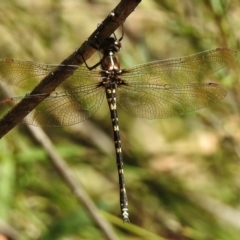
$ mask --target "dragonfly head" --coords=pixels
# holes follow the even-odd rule
[[[99,47],[101,53],[106,54],[110,52],[114,52],[115,53],[119,52],[121,48],[121,44],[120,41],[115,39],[116,38],[111,37],[107,38],[101,43]]]

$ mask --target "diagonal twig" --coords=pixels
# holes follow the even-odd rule
[[[73,175],[71,170],[64,160],[56,151],[52,143],[48,137],[42,129],[31,126],[28,127],[34,137],[41,145],[50,158],[51,161],[55,168],[58,172],[61,177],[71,190],[76,198],[80,203],[84,205],[89,214],[105,235],[106,239],[111,240],[117,240],[118,238],[114,232],[110,224],[103,218],[98,209],[94,203],[79,182]]]
[[[107,240],[118,240],[118,238],[114,232],[110,224],[103,218],[98,209],[83,187],[74,175],[64,159],[58,154],[53,145],[51,141],[44,131],[40,127],[36,127],[28,125],[28,128],[35,139],[42,147],[49,157],[52,164],[64,182],[69,188],[73,193],[75,197],[80,203],[84,205],[89,214],[105,235]],[[4,95],[8,96],[12,95],[12,91],[5,86],[1,86],[2,92],[3,90]],[[0,231],[1,229],[1,221],[0,223]]]
[[[89,37],[87,41],[84,42],[81,47],[77,49],[67,58],[60,65],[76,65],[76,69],[72,68],[72,72],[68,68],[66,72],[64,69],[67,69],[59,66],[52,72],[45,77],[33,90],[29,95],[36,94],[40,94],[38,98],[36,96],[34,99],[26,97],[18,104],[5,115],[0,121],[0,138],[8,132],[15,126],[31,111],[53,91],[58,86],[74,72],[83,62],[82,56],[87,60],[96,50],[90,46],[96,45],[96,41],[95,37],[98,36],[98,42],[100,43],[106,38],[110,36],[125,20],[134,10],[141,0],[122,0],[117,6]]]

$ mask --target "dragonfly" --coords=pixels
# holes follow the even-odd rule
[[[120,207],[122,218],[124,222],[129,222],[129,218],[128,201],[125,184],[123,166],[123,158],[117,110],[117,105],[119,105],[127,112],[140,118],[153,119],[159,119],[172,117],[203,108],[207,107],[223,99],[227,94],[227,90],[218,83],[210,82],[206,83],[202,82],[203,78],[218,71],[223,68],[231,65],[236,58],[236,51],[227,47],[220,47],[188,56],[150,62],[125,69],[121,69],[119,60],[116,54],[120,51],[122,37],[118,39],[115,36],[107,38],[97,48],[101,55],[100,61],[92,67],[87,66],[81,66],[64,82],[32,111],[24,118],[24,122],[31,125],[55,127],[71,125],[79,123],[85,120],[94,114],[99,108],[102,103],[104,98],[106,98],[109,108],[113,131],[113,137],[115,149],[120,193]],[[8,84],[25,89],[29,91],[39,84],[46,75],[51,74],[58,65],[46,64],[10,59],[0,59],[0,80]],[[0,115],[4,115],[15,104],[19,103],[24,97],[11,97],[0,100]],[[76,69],[76,66],[67,65],[66,71],[72,68]],[[29,98],[36,98],[40,95],[28,95]],[[101,69],[97,68],[99,65]]]

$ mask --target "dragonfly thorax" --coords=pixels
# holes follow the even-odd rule
[[[120,63],[118,59],[115,54],[111,51],[110,50],[109,54],[104,56],[101,61],[101,66],[102,70],[107,70],[108,72],[115,71],[119,71],[120,69]]]

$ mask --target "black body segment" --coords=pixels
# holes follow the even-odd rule
[[[115,54],[117,52],[120,50],[121,46],[120,42],[113,38],[106,39],[106,42],[101,45],[105,47],[100,51],[104,54],[100,62],[101,64],[102,72],[101,70],[102,81],[99,87],[104,87],[106,92],[106,97],[108,104],[110,112],[111,119],[113,131],[113,136],[115,148],[116,156],[116,161],[118,173],[119,180],[120,202],[120,207],[122,215],[123,222],[129,222],[128,203],[127,195],[125,186],[123,164],[123,159],[121,143],[119,128],[117,110],[117,102],[116,95],[118,87],[125,84],[120,77],[122,72],[120,69],[120,64]]]
[[[151,62],[126,69],[121,70],[119,61],[116,54],[121,48],[121,41],[123,36],[118,40],[114,37],[107,38],[100,45],[99,50],[102,55],[100,62],[91,67],[80,66],[74,73],[31,112],[24,120],[25,123],[37,126],[62,126],[76,124],[85,120],[98,110],[105,95],[107,100],[111,117],[116,155],[116,160],[118,172],[120,193],[120,205],[123,222],[129,222],[128,201],[125,185],[123,166],[123,159],[117,111],[117,103],[127,112],[136,116],[149,119],[162,118],[167,118],[206,107],[224,98],[228,92],[220,85],[216,83],[203,83],[202,79],[226,66],[230,66],[236,58],[236,51],[226,47],[222,47],[202,52],[189,56]],[[8,84],[17,86],[25,89],[30,90],[42,80],[47,75],[55,69],[57,65],[38,64],[33,62],[21,61],[10,59],[2,59],[0,62],[0,80]],[[0,114],[3,115],[10,109],[12,105],[21,101],[24,97],[13,97],[0,100]],[[41,95],[27,95],[28,98],[36,98],[41,97]],[[69,66],[62,66],[66,71],[77,66]],[[101,66],[101,70],[96,69],[97,66]]]
[[[120,136],[119,128],[117,111],[116,92],[116,88],[117,87],[113,86],[112,87],[106,88],[106,95],[110,112],[111,119],[112,123],[113,133],[113,137],[115,145],[116,157],[116,161],[119,179],[120,199],[120,205],[122,216],[124,222],[129,222],[128,205],[127,195],[125,187],[124,175],[123,164],[123,159],[121,143]]]

